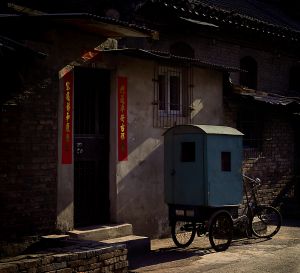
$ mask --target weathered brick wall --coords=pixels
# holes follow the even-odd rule
[[[245,149],[244,153],[245,155],[243,165],[243,170],[249,177],[259,177],[262,181],[262,185],[258,191],[259,202],[279,206],[285,196],[293,194],[294,162],[295,157],[294,152],[294,131],[290,116],[275,108],[267,107],[266,105],[264,115],[262,118],[264,122],[262,139],[263,139],[262,147],[261,151],[249,154]],[[224,112],[225,116],[224,123],[229,126],[237,127],[237,111],[238,107],[236,103],[228,101],[224,105]]]
[[[82,272],[91,273],[108,273],[112,272],[117,273],[123,273],[128,272],[127,250],[124,245],[105,245],[95,242],[77,242],[68,241],[69,246],[68,247],[52,249],[47,249],[41,252],[8,258],[0,260],[0,273],[68,273]]]
[[[285,114],[280,115],[280,112],[273,111],[265,114],[264,123],[263,141],[262,154],[253,163],[245,164],[244,168],[246,172],[254,176],[261,177],[263,181],[262,187],[259,189],[258,194],[262,202],[275,205],[275,206],[279,205],[285,195],[292,194],[293,189],[294,165],[294,161],[295,157],[294,152],[294,133],[291,122]]]
[[[228,66],[239,67],[241,58],[248,56],[252,57],[257,63],[257,89],[267,92],[284,93],[289,89],[289,72],[291,67],[296,64],[297,58],[291,57],[290,52],[283,52],[279,49],[276,49],[276,45],[259,45],[255,42],[254,44],[242,42],[232,39],[204,39],[202,38],[194,47],[198,56],[211,62],[222,64]],[[233,72],[231,75],[232,83],[239,84],[240,77],[238,72]]]
[[[53,79],[48,78],[31,86],[21,97],[14,99],[15,105],[11,106],[2,106],[0,116],[0,145],[1,149],[0,160],[0,240],[19,237],[23,235],[34,234],[54,229],[55,225],[56,209],[57,144],[57,99],[58,93],[57,84]]]
[[[182,41],[188,44],[194,49],[196,57],[209,62],[227,66],[238,67],[240,66],[240,59],[246,56],[250,56],[256,60],[257,64],[257,89],[266,92],[283,93],[287,91],[289,87],[289,73],[290,69],[293,65],[297,65],[297,58],[293,58],[290,52],[285,52],[278,48],[276,48],[276,44],[258,44],[256,40],[253,40],[253,43],[247,42],[228,37],[222,37],[222,33],[217,33],[215,37],[207,35],[207,36],[194,35],[186,36],[183,38],[179,35],[167,36],[167,34],[161,33],[160,40],[154,43],[151,43],[151,49],[169,51],[170,45],[179,41]],[[239,85],[239,73],[234,71],[231,75],[232,82]]]
[[[0,238],[0,242],[6,240],[19,240],[22,236],[43,234],[54,231],[56,226],[57,192],[57,168],[58,146],[58,106],[59,84],[59,71],[68,64],[81,59],[82,54],[102,43],[105,39],[96,35],[80,33],[74,29],[57,25],[57,29],[50,31],[46,34],[48,43],[40,43],[36,41],[27,41],[28,45],[49,55],[44,59],[32,59],[25,61],[20,60],[20,71],[23,81],[23,86],[18,95],[13,98],[14,106],[0,106]],[[6,93],[10,87],[4,87]]]

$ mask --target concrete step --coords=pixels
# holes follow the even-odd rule
[[[101,243],[112,244],[125,244],[127,249],[128,249],[128,256],[131,256],[143,254],[150,252],[151,248],[151,243],[149,238],[148,237],[132,235],[127,235],[129,236],[125,236],[117,238],[105,240],[101,241]]]
[[[71,237],[86,240],[102,241],[105,240],[132,235],[132,226],[133,225],[125,223],[127,224],[117,224],[103,225],[86,227],[82,228],[78,228],[67,232]]]

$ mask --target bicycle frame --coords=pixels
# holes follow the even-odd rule
[[[245,175],[242,176],[247,179],[248,180],[249,180],[255,184],[251,189],[251,195],[256,206],[257,204],[258,206],[258,203],[255,190],[257,188],[261,185],[261,182],[259,178],[254,179]],[[243,178],[244,183],[244,187],[246,195],[247,203],[249,203],[249,199],[247,187],[244,179]]]
[[[216,207],[206,207],[179,205],[169,205],[169,219],[171,228],[172,238],[175,244],[179,247],[187,247],[193,242],[195,235],[200,236],[207,235],[212,246],[217,251],[223,251],[228,248],[232,240],[234,226],[239,228],[248,238],[255,236],[259,238],[269,238],[273,236],[279,231],[281,224],[281,216],[279,211],[272,207],[267,205],[258,204],[257,194],[256,190],[261,184],[260,178],[253,179],[243,174],[244,192],[246,196],[246,203],[240,216],[233,218],[233,209],[237,208],[236,206]],[[254,183],[250,186],[246,183],[246,179]]]
[[[260,181],[258,178],[254,179],[243,174],[244,190],[246,198],[246,203],[244,208],[242,212],[238,217],[233,219],[234,225],[237,226],[239,225],[242,226],[244,230],[245,228],[245,232],[247,232],[249,225],[250,220],[253,214],[254,215],[255,214],[258,203],[256,195],[255,189],[260,186]],[[257,184],[251,187],[251,190],[247,189],[249,188],[246,184],[245,179],[249,180],[255,184]],[[249,190],[250,192],[250,198],[249,195]]]

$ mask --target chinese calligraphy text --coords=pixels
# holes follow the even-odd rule
[[[127,133],[127,78],[125,77],[118,77],[118,157],[119,161],[123,161],[128,159],[128,147],[127,138],[128,140]]]
[[[63,97],[64,95],[63,102],[63,117],[62,140],[62,164],[72,164],[72,145],[73,141],[72,124],[72,108],[73,98],[72,100],[73,94],[73,71],[69,71],[63,78]]]

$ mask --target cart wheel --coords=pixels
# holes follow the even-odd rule
[[[275,235],[279,230],[281,226],[282,221],[280,212],[275,208],[271,206],[264,205],[260,205],[255,208],[255,211],[251,221],[251,229],[254,235],[260,238],[269,238]]]
[[[172,223],[171,228],[172,238],[177,247],[187,247],[193,242],[195,235],[196,231],[196,227],[194,222],[175,221],[175,222]]]
[[[229,246],[232,240],[233,232],[233,221],[230,214],[227,211],[223,210],[224,211],[219,211],[214,214],[213,215],[210,220],[209,229],[209,238],[211,245],[215,251],[225,251]]]

